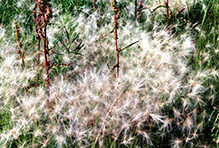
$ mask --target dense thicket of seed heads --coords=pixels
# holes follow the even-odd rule
[[[33,136],[32,147],[36,144],[45,147],[51,143],[51,139],[55,140],[58,147],[67,146],[70,138],[73,145],[90,147],[100,131],[99,144],[103,144],[104,137],[108,136],[117,141],[122,132],[121,143],[126,145],[132,142],[139,135],[143,136],[148,145],[152,145],[157,140],[152,137],[169,137],[168,143],[174,147],[180,147],[183,143],[192,146],[203,145],[199,138],[204,136],[201,133],[207,117],[209,116],[203,108],[205,104],[206,98],[202,95],[206,90],[210,89],[212,93],[207,98],[213,101],[215,92],[213,84],[208,88],[204,87],[203,83],[219,76],[219,71],[215,69],[198,69],[195,71],[186,63],[194,56],[195,46],[189,34],[184,34],[178,37],[169,34],[165,26],[154,24],[154,28],[148,33],[141,29],[143,27],[126,20],[127,25],[122,26],[118,34],[120,38],[118,46],[122,48],[131,43],[138,41],[138,43],[121,53],[120,62],[120,76],[116,78],[112,69],[115,64],[115,52],[113,34],[109,33],[115,28],[112,25],[114,21],[113,15],[109,12],[104,14],[110,23],[102,26],[98,28],[98,16],[96,11],[94,13],[88,16],[80,15],[77,19],[61,17],[59,20],[55,20],[57,24],[78,23],[74,31],[80,33],[85,47],[81,51],[82,56],[78,59],[78,65],[74,68],[75,72],[70,71],[65,74],[55,75],[51,82],[50,93],[50,97],[47,96],[46,90],[43,85],[36,87],[32,87],[25,93],[24,88],[29,85],[31,81],[35,80],[39,69],[33,65],[35,64],[35,55],[27,54],[24,59],[26,64],[23,70],[20,66],[16,52],[17,48],[16,43],[10,40],[4,39],[7,43],[1,44],[1,46],[8,50],[1,50],[0,83],[0,110],[8,113],[10,120],[9,128],[0,131],[0,140],[5,147],[10,140],[16,140],[24,134]],[[44,8],[41,7],[41,1],[37,1],[39,9],[49,15],[43,17],[44,21],[40,18],[40,12],[36,18],[39,36],[51,43],[55,42],[54,34],[50,34],[48,39],[43,33],[42,26],[47,25],[51,12],[50,7]],[[60,51],[63,55],[63,59],[67,61],[73,57],[61,50]],[[78,75],[77,79],[66,78],[66,74],[73,74],[76,72]],[[48,28],[50,32],[54,31],[57,34],[61,34],[62,29],[53,28]],[[168,136],[174,129],[178,134],[171,138]],[[52,106],[47,102],[54,102]],[[40,58],[40,62],[43,63],[43,58]],[[46,78],[47,74],[43,77]]]

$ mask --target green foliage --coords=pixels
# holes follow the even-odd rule
[[[212,143],[213,142],[216,142],[216,144],[219,137],[219,113],[218,113],[215,119],[213,126],[212,130],[211,128],[211,134],[212,132],[211,136],[213,139]]]
[[[56,5],[61,5],[61,10],[62,8],[61,12],[64,13],[66,13],[72,15],[77,15],[82,12],[82,9],[87,8],[92,8],[92,0],[67,0],[61,1],[57,0],[53,0],[52,2],[58,4]]]
[[[1,20],[0,18],[0,24],[7,25],[13,18],[17,13],[18,15],[18,9],[16,5],[17,1],[18,0],[1,0],[0,7],[0,12],[1,10],[0,16]]]

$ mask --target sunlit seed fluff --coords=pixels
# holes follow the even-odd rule
[[[154,27],[149,33],[142,30],[142,26],[138,23],[134,26],[132,21],[124,20],[127,24],[124,26],[120,25],[118,44],[121,49],[134,42],[137,42],[120,53],[120,78],[115,77],[113,69],[116,62],[114,41],[112,31],[113,26],[112,21],[112,14],[105,12],[102,17],[105,18],[108,23],[97,26],[99,20],[98,11],[91,15],[90,11],[85,9],[84,12],[89,14],[81,14],[77,17],[73,18],[60,17],[56,24],[67,26],[74,23],[78,23],[73,33],[80,33],[78,40],[83,41],[84,47],[80,52],[84,56],[69,55],[64,52],[61,44],[55,47],[62,52],[62,62],[67,63],[73,60],[76,61],[71,68],[70,72],[62,73],[62,68],[58,73],[50,82],[50,97],[47,96],[45,86],[46,77],[44,63],[44,56],[41,56],[39,70],[33,60],[37,59],[38,52],[33,58],[31,55],[26,56],[26,63],[27,67],[22,72],[19,61],[16,58],[16,47],[9,42],[5,52],[1,51],[3,56],[0,76],[5,78],[0,80],[4,88],[0,89],[2,93],[2,103],[6,108],[10,107],[9,111],[12,124],[18,122],[20,131],[15,131],[15,138],[20,137],[19,132],[24,130],[28,127],[33,127],[33,134],[37,140],[42,140],[42,146],[50,145],[50,141],[54,140],[58,147],[66,146],[67,140],[73,137],[72,143],[77,143],[79,147],[90,147],[90,140],[95,139],[98,133],[101,132],[99,147],[103,141],[104,136],[110,136],[116,140],[121,139],[121,144],[127,145],[131,143],[140,135],[149,145],[153,145],[154,137],[160,132],[162,137],[167,135],[177,128],[182,128],[182,134],[177,137],[173,137],[174,140],[167,141],[174,147],[182,147],[182,141],[186,140],[190,143],[197,141],[197,137],[198,132],[203,130],[204,124],[201,119],[195,122],[199,114],[195,104],[198,104],[202,108],[206,101],[200,95],[207,90],[203,85],[206,79],[214,80],[219,77],[218,70],[214,68],[210,70],[198,70],[194,73],[192,68],[188,66],[188,61],[191,57],[191,53],[195,50],[194,44],[191,37],[187,34],[177,37],[169,34],[165,27],[155,22]],[[43,76],[39,87],[35,86],[26,91],[21,91],[33,81],[37,81],[36,72],[41,71]],[[60,35],[60,30],[51,26],[48,30],[48,36],[51,42],[55,40],[51,33],[56,33]],[[0,134],[4,139],[11,138],[5,133],[11,133],[6,130]],[[210,85],[211,92],[211,96],[215,95],[216,87]],[[112,106],[113,107],[102,128],[104,118]],[[65,79],[66,73],[70,74],[75,79]],[[200,116],[204,118],[208,116],[206,112],[202,111]],[[114,105],[115,100],[121,92],[121,96]],[[120,138],[119,135],[124,132],[124,136]],[[162,12],[166,14],[166,10],[162,8]],[[174,7],[174,1],[169,7]],[[63,38],[67,38],[65,34],[63,32]],[[76,47],[78,42],[70,48]],[[55,57],[51,56],[51,63]],[[132,9],[129,14],[134,14]],[[51,70],[51,75],[56,72]],[[206,53],[203,57],[208,57]],[[169,114],[173,112],[173,117]],[[41,138],[46,135],[46,139]],[[134,8],[133,4],[130,8]]]

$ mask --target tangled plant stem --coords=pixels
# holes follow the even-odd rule
[[[168,0],[166,1],[165,2],[166,7],[167,11],[168,23],[168,34],[170,34],[170,21],[169,8],[169,4]]]
[[[118,21],[117,21],[119,18],[121,14],[121,4],[118,9],[116,5],[117,3],[117,1],[116,0],[112,0],[111,3],[112,8],[115,14],[114,15],[114,23],[113,27],[114,31],[114,38],[116,47],[117,57],[117,66],[116,64],[117,70],[117,77],[119,77],[119,55],[118,40],[118,35],[117,31],[118,27]]]
[[[135,18],[137,18],[137,0],[135,0]]]
[[[19,38],[20,37],[19,30],[17,23],[15,23],[15,39],[17,42],[18,47],[17,54],[19,54],[19,59],[22,59],[21,68],[22,66],[22,72],[24,69],[24,57],[23,53],[21,49],[22,49],[22,44]]]
[[[45,0],[36,0],[36,7],[37,7],[39,11],[38,16],[35,9],[34,11],[34,15],[36,22],[36,29],[38,34],[37,37],[39,41],[38,44],[38,50],[40,50],[40,40],[43,40],[44,44],[44,54],[45,60],[46,72],[47,78],[46,82],[47,88],[48,97],[50,97],[50,90],[49,92],[50,86],[49,68],[48,46],[47,30],[47,26],[52,16],[52,13],[51,4],[49,3]],[[38,54],[38,63],[39,65],[39,61],[40,57]],[[43,15],[43,20],[42,18]]]
[[[95,142],[92,148],[95,148],[95,146],[97,142],[101,135],[102,130],[104,127],[106,123],[107,119],[109,115],[112,111],[114,107],[118,101],[121,96],[123,92],[121,92],[118,97],[117,97],[112,105],[109,110],[103,121],[103,123],[99,132],[95,140]]]
[[[38,27],[37,23],[36,23],[35,27],[36,27],[35,31],[37,35],[38,45],[38,52],[39,52],[37,56],[38,58],[38,62],[37,63],[39,68],[40,64],[40,37],[38,33]],[[36,22],[37,22],[38,18],[37,20],[37,16],[36,7],[33,9],[33,13],[35,22]],[[38,73],[37,76],[37,81],[39,81],[40,77]]]

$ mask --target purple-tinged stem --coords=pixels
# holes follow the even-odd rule
[[[169,8],[168,0],[166,1],[165,2],[167,10],[168,22],[168,34],[170,34],[170,21]]]
[[[46,25],[44,28],[44,34],[45,32],[44,36],[45,34],[44,44],[44,48],[45,62],[46,66],[47,80],[47,88],[48,96],[50,96],[50,91],[49,90],[50,88],[49,83],[50,83],[49,80],[50,82],[49,71],[49,65],[48,56],[47,58],[48,52],[47,54],[48,50],[48,44],[47,46],[48,42],[48,41],[46,37]]]
[[[49,73],[49,63],[47,55],[48,55],[48,42],[46,29],[47,25],[46,20],[46,15],[47,14],[43,14],[43,21],[45,25],[44,28],[44,48],[45,62],[46,66],[47,80],[47,87],[48,97],[50,97],[50,90],[49,90],[50,88],[49,83],[50,83],[49,80],[50,82]],[[45,6],[43,6],[43,12],[45,13]]]
[[[118,44],[117,33],[117,29],[115,29],[116,38],[115,39],[116,48],[117,54],[117,79],[119,76],[119,51]],[[117,25],[117,22],[116,15],[114,16],[115,18],[115,22]]]
[[[135,0],[135,19],[137,16],[137,0]]]

